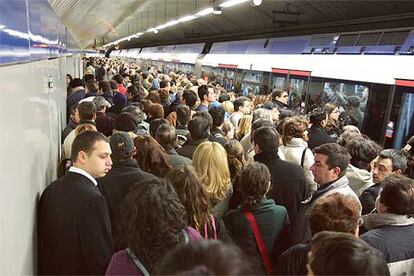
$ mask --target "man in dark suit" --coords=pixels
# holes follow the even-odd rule
[[[303,169],[297,164],[281,160],[278,155],[279,140],[279,136],[275,128],[267,126],[263,126],[254,131],[253,136],[255,155],[254,160],[264,164],[267,166],[271,174],[271,180],[272,184],[267,196],[267,197],[275,200],[276,204],[282,205],[287,209],[291,226],[294,225],[301,202],[307,199],[308,193],[306,181]]]
[[[110,157],[111,151],[107,138],[100,133],[91,131],[85,131],[77,136],[72,144],[71,158],[73,165],[69,170],[68,174],[50,184],[43,193],[40,199],[38,213],[38,240],[39,274],[64,274],[68,275],[81,274],[104,274],[113,252],[110,220],[107,206],[104,198],[96,187],[97,183],[95,179],[106,175],[111,168],[112,162]]]
[[[109,215],[110,215],[115,251],[124,249],[121,242],[122,240],[117,231],[117,224],[119,221],[119,212],[120,206],[128,190],[133,184],[147,180],[156,177],[151,174],[142,171],[133,156],[137,152],[130,134],[120,131],[113,134],[110,138],[110,145],[112,152],[111,158],[113,161],[113,166],[110,172],[105,176],[98,179],[98,187],[102,194],[105,198],[108,205]]]

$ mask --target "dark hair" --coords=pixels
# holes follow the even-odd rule
[[[90,81],[95,81],[95,76],[92,74],[85,74],[84,77],[84,82],[86,83]]]
[[[414,217],[414,180],[402,175],[392,174],[381,181],[382,189],[380,193],[380,202],[384,204],[387,208],[387,212],[395,214],[406,215]]]
[[[210,126],[208,121],[206,118],[199,116],[195,117],[193,117],[193,118],[188,124],[188,129],[190,133],[192,141],[193,140],[204,139],[208,137],[210,133]]]
[[[164,275],[252,275],[256,273],[252,268],[247,258],[240,248],[232,244],[226,244],[217,240],[201,240],[184,245],[179,245],[173,250],[163,259],[157,272],[157,274]]]
[[[186,227],[186,214],[185,209],[180,202],[174,189],[168,181],[156,178],[152,178],[142,183],[136,183],[128,192],[120,208],[120,224],[119,231],[121,240],[120,244],[123,244],[134,252],[146,266],[150,273],[154,271],[161,259],[178,244],[184,240],[184,236],[182,232]]]
[[[198,96],[201,102],[202,101],[204,100],[204,96],[208,96],[208,86],[206,85],[202,85],[198,87]]]
[[[349,233],[354,234],[359,222],[361,209],[359,203],[352,196],[339,193],[333,193],[319,198],[311,208],[309,215],[309,224],[312,235],[322,231],[332,231]]]
[[[242,169],[238,178],[237,186],[237,190],[240,191],[242,198],[242,204],[244,208],[251,209],[255,207],[265,196],[269,188],[271,178],[269,170],[266,165],[258,162],[252,162],[246,166]]]
[[[100,81],[99,84],[99,89],[103,91],[101,92],[109,92],[113,91],[111,89],[110,83],[107,81]]]
[[[171,150],[175,148],[177,143],[177,135],[176,131],[174,127],[168,124],[164,124],[159,126],[155,133],[155,137],[156,139],[163,148],[167,151]]]
[[[117,84],[122,84],[123,82],[123,77],[119,74],[117,74],[113,76],[113,80],[117,82]]]
[[[159,86],[160,84],[160,89],[162,89],[168,86],[169,82],[170,81],[162,80],[164,81],[160,81]]]
[[[151,136],[155,138],[156,132],[161,125],[166,124],[170,125],[169,121],[163,118],[157,118],[159,119],[155,119],[150,122],[150,127],[149,131]]]
[[[283,90],[274,90],[272,93],[272,97],[274,100],[277,96],[278,97],[280,98],[283,93],[286,92],[287,94],[287,91]]]
[[[327,164],[329,169],[333,169],[335,167],[339,167],[341,171],[339,175],[339,178],[345,175],[346,171],[346,169],[348,166],[350,162],[350,156],[346,150],[346,149],[335,143],[328,143],[317,147],[314,150],[314,154],[322,154],[327,156],[326,164]]]
[[[181,166],[171,171],[166,177],[171,182],[175,189],[181,202],[185,208],[188,216],[188,224],[196,229],[200,231],[205,224],[209,222],[209,216],[211,211],[211,207],[208,196],[205,190],[205,186],[201,183],[194,169],[190,164],[186,166]]]
[[[176,119],[177,125],[182,126],[187,126],[190,120],[191,112],[190,108],[188,106],[184,105],[179,105],[178,107],[177,105],[176,112],[177,117]]]
[[[315,276],[316,275],[390,275],[388,267],[383,255],[377,250],[368,245],[365,241],[357,238],[351,234],[335,232],[323,231],[314,236],[311,242],[311,253],[308,262]]]
[[[221,103],[225,101],[230,101],[230,95],[226,93],[221,93],[219,97],[219,102]]]
[[[261,151],[277,151],[279,146],[279,136],[275,128],[266,126],[264,126],[259,128],[253,132],[253,140],[255,144],[259,147]]]
[[[347,147],[349,153],[351,157],[350,163],[354,166],[358,168],[370,171],[370,162],[375,159],[381,150],[381,148],[376,142],[369,139],[365,139],[361,137],[362,138],[357,138],[350,141]]]
[[[239,108],[242,107],[243,107],[245,102],[250,101],[247,97],[238,97],[234,102],[234,109],[235,111],[239,111]]]
[[[159,177],[164,177],[168,173],[172,166],[169,161],[169,157],[162,147],[155,139],[150,136],[137,136],[134,140],[134,144],[136,148],[136,153],[135,157],[141,169],[145,171],[155,175]]]
[[[152,91],[150,92],[149,93],[147,99],[148,99],[153,103],[159,103],[157,104],[161,103],[161,99],[160,95],[158,91]]]
[[[79,116],[80,120],[92,120],[94,116],[96,113],[96,108],[94,103],[92,102],[85,101],[80,103],[79,102],[78,108]]]
[[[112,90],[117,90],[118,88],[118,83],[114,80],[110,80],[109,83]]]
[[[136,86],[132,85],[131,85],[127,88],[127,92],[128,94],[131,98],[134,97],[137,93],[138,95],[138,88]]]
[[[230,176],[232,180],[236,177],[246,164],[246,160],[244,156],[244,150],[241,144],[238,140],[233,139],[227,142],[224,147],[227,153],[227,157],[230,174]]]
[[[209,112],[207,111],[196,111],[198,112],[194,113],[193,117],[192,117],[193,119],[197,117],[202,117],[208,120],[210,130],[212,128],[213,124],[213,119]]]
[[[96,81],[94,80],[90,80],[86,82],[86,87],[85,87],[88,93],[94,93],[98,92],[98,85]]]
[[[390,159],[392,162],[393,167],[393,171],[400,170],[403,172],[406,170],[407,166],[407,160],[405,156],[399,151],[395,149],[384,149],[386,150],[382,150],[378,155],[378,158],[383,159]]]
[[[214,106],[216,107],[211,107],[208,111],[212,118],[213,123],[213,127],[219,127],[223,124],[224,120],[225,114],[224,108],[221,106]]]
[[[326,120],[327,116],[323,108],[319,108],[319,107],[311,111],[310,116],[309,114],[309,119],[311,124],[317,126],[321,126],[323,121]]]
[[[190,90],[185,90],[182,96],[185,101],[185,103],[190,109],[194,108],[195,105],[197,101],[197,95],[194,91]]]
[[[94,131],[91,131],[87,130],[77,135],[74,140],[72,144],[71,151],[71,158],[70,158],[72,162],[76,162],[77,161],[77,157],[80,151],[82,151],[88,154],[88,155],[94,150],[94,146],[96,142],[103,141],[109,143],[107,138],[102,134],[98,132]]]
[[[84,86],[84,83],[82,79],[78,78],[74,78],[70,83],[70,88],[72,88],[72,89],[80,86]]]

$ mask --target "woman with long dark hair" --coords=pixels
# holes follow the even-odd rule
[[[171,184],[166,180],[154,178],[142,183],[138,183],[130,190],[121,206],[119,232],[120,244],[124,245],[126,249],[119,251],[113,255],[110,263],[106,271],[106,275],[149,275],[154,272],[162,258],[171,250],[179,244],[195,240],[201,239],[200,235],[192,228],[187,226],[186,212]]]

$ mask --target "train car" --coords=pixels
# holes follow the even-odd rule
[[[305,112],[332,100],[341,107],[341,111],[358,112],[357,125],[370,137],[386,147],[400,148],[403,144],[414,132],[414,98],[413,89],[414,71],[408,69],[414,62],[414,31],[410,29],[399,29],[360,33],[329,34],[306,36],[238,41],[200,44],[164,46],[149,48],[119,50],[111,54],[112,57],[120,57],[140,64],[142,68],[155,67],[166,72],[179,71],[186,73],[193,73],[210,81],[218,82],[228,90],[236,90],[245,96],[249,93],[260,94],[262,90],[275,89],[288,90],[292,107]]]

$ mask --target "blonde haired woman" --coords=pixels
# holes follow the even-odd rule
[[[193,156],[193,166],[199,177],[201,182],[205,185],[207,194],[210,202],[213,207],[212,213],[216,216],[221,218],[227,212],[230,197],[232,193],[232,188],[229,169],[227,159],[227,155],[225,150],[219,143],[206,141],[200,144],[196,149]]]
[[[251,129],[252,121],[252,115],[244,115],[239,121],[237,130],[236,137],[239,141],[247,134],[250,133]]]

